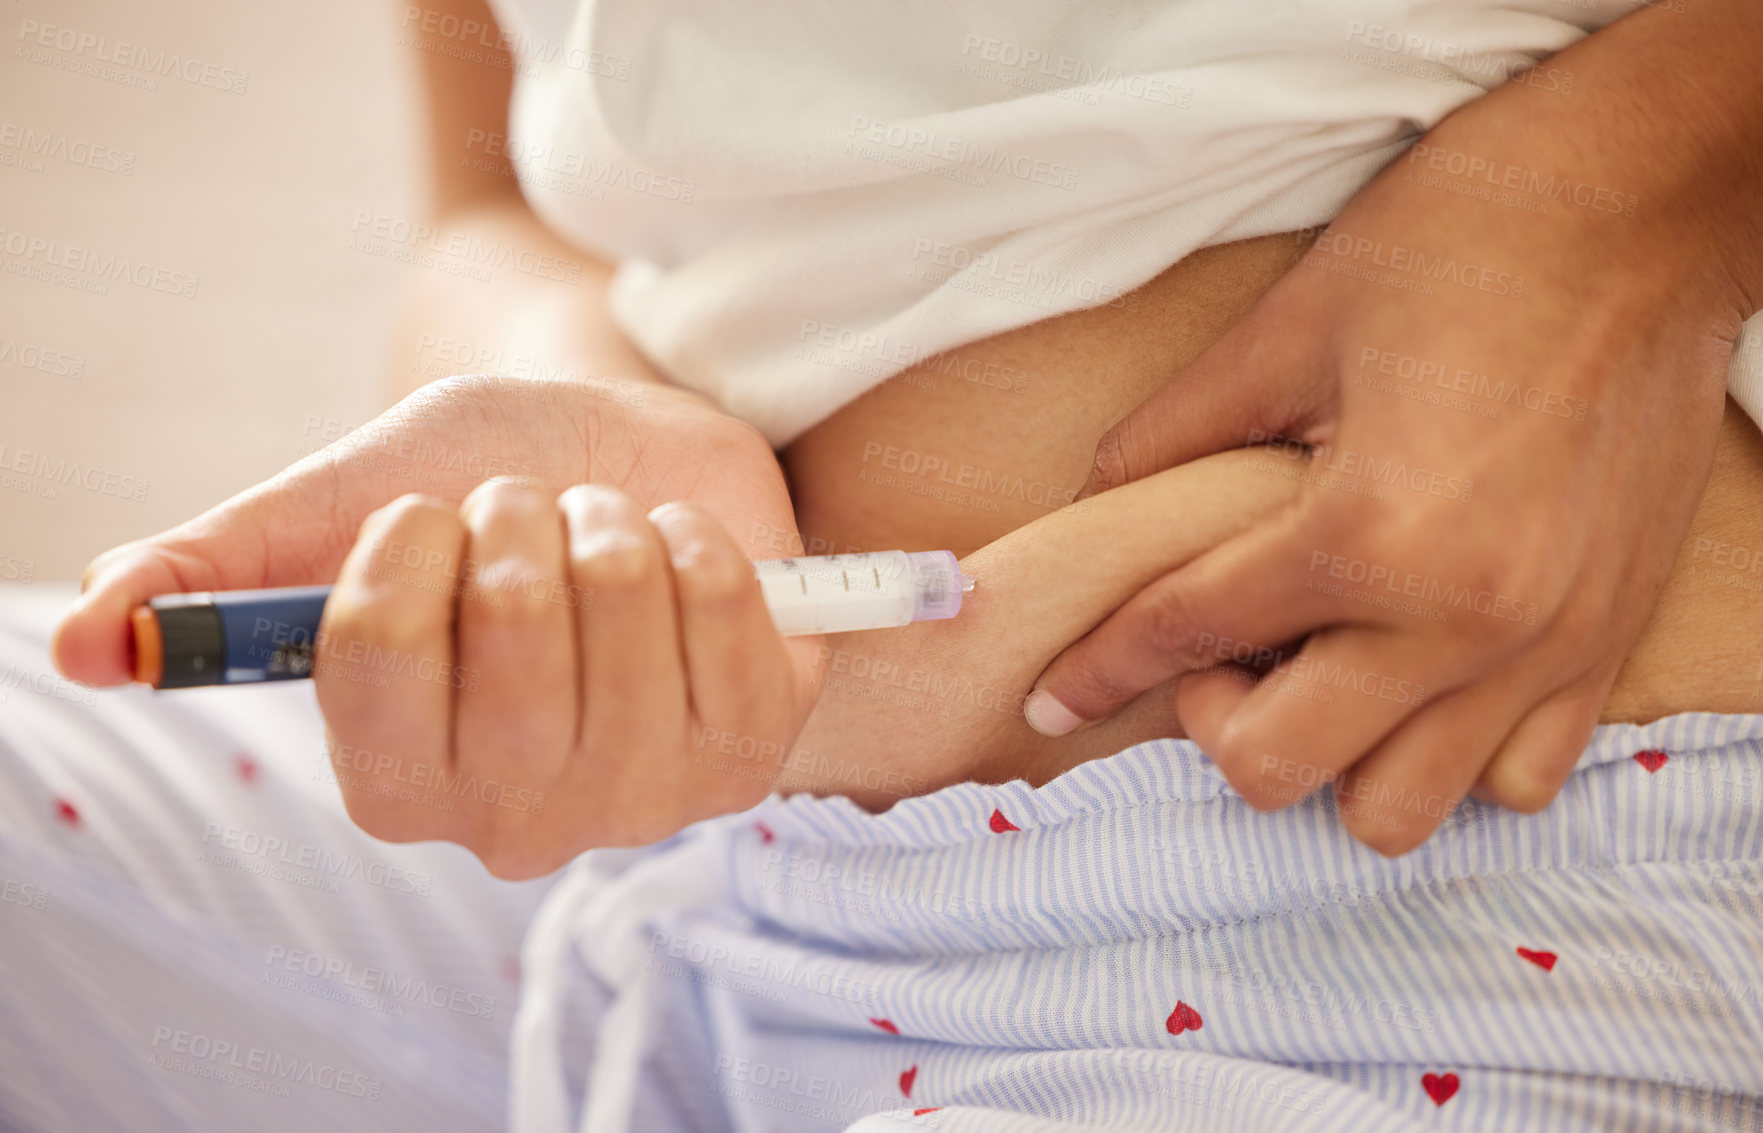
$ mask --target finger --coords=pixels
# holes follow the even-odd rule
[[[1279,673],[1262,674],[1244,665],[1225,664],[1192,672],[1179,679],[1174,702],[1186,736],[1201,743],[1203,753],[1212,756],[1199,737],[1221,735],[1230,717],[1263,685],[1281,693],[1297,696],[1316,696],[1320,693]],[[1276,762],[1267,767],[1258,793],[1244,798],[1259,809],[1275,809],[1300,801],[1331,781],[1331,777],[1313,765],[1294,762]]]
[[[455,635],[461,669],[479,675],[476,683],[457,691],[455,734],[458,773],[462,779],[542,792],[559,776],[575,739],[581,683],[577,673],[576,612],[571,605],[563,520],[554,496],[529,483],[503,477],[483,482],[467,496],[460,510],[468,535]],[[477,816],[488,823],[521,816],[493,809]]]
[[[1179,678],[1175,686],[1174,705],[1185,735],[1193,739],[1196,734],[1217,735],[1229,717],[1265,676],[1250,668],[1234,664],[1222,664],[1191,672]],[[1303,796],[1294,794],[1288,801],[1294,801]],[[1314,782],[1304,793],[1315,788]]]
[[[454,379],[425,388],[334,443],[196,517],[165,532],[112,549],[94,560],[83,577],[82,594],[58,625],[51,651],[56,665],[68,678],[98,685],[116,685],[131,679],[133,667],[130,613],[153,596],[201,590],[279,587],[333,582],[368,513],[407,492],[427,490],[437,498],[456,502],[477,478],[466,472],[436,478],[418,462],[385,459],[391,442],[423,415],[443,415],[448,399],[472,393],[458,384],[470,379]]]
[[[1219,546],[1147,586],[1090,632],[1060,653],[1043,672],[1024,706],[1031,727],[1053,737],[1110,717],[1143,692],[1181,674],[1228,661],[1266,668],[1283,658],[1279,648],[1330,620],[1335,599],[1307,585],[1306,562],[1314,540],[1304,536],[1304,512],[1295,507]]]
[[[1299,434],[1334,397],[1328,371],[1317,365],[1318,352],[1305,338],[1290,331],[1298,323],[1286,309],[1291,301],[1277,287],[1191,364],[1104,434],[1098,443],[1090,477],[1076,498],[1080,499],[1209,454],[1254,443],[1271,436]]]
[[[122,684],[133,679],[133,642],[129,619],[133,610],[153,597],[164,594],[231,588],[221,581],[222,573],[205,549],[167,541],[161,536],[116,548],[94,561],[85,572],[81,594],[63,615],[51,640],[51,657],[57,669],[67,678],[100,687]]]
[[[721,524],[700,508],[681,503],[663,505],[648,514],[669,549],[686,658],[689,699],[703,724],[736,731],[759,742],[774,741],[791,728],[794,713],[793,668],[785,643],[773,622],[751,564]]]
[[[1456,809],[1530,704],[1534,694],[1524,680],[1502,677],[1489,679],[1442,697],[1418,711],[1389,737],[1335,781],[1335,796],[1343,825],[1359,841],[1387,857],[1404,854],[1425,842]]]
[[[1417,709],[1440,679],[1436,643],[1380,627],[1333,627],[1310,637],[1298,654],[1266,676],[1222,717],[1213,712],[1191,720],[1184,716],[1189,733],[1251,805],[1267,810],[1292,803],[1290,783],[1318,785],[1331,781],[1380,742]]]
[[[1560,690],[1533,708],[1506,738],[1479,777],[1471,794],[1481,800],[1525,813],[1539,812],[1554,799],[1573,771],[1597,724],[1616,673],[1598,674]]]
[[[571,578],[586,597],[577,612],[582,710],[575,746],[558,788],[566,797],[592,800],[598,820],[608,824],[602,844],[628,840],[674,809],[669,790],[678,771],[651,758],[653,753],[680,742],[687,711],[687,686],[666,547],[639,504],[619,491],[599,485],[577,485],[558,497],[566,519]]]
[[[326,456],[317,453],[276,476],[167,531],[114,548],[97,557],[83,574],[81,595],[58,624],[51,650],[55,665],[68,678],[96,685],[116,685],[133,678],[131,612],[149,599],[160,594],[332,583],[367,514],[400,494],[388,487],[385,475],[342,475]]]
[[[348,527],[343,537],[327,539],[319,550],[312,547],[316,518],[304,504],[301,490],[310,486],[289,474],[247,491],[166,532],[113,548],[94,559],[82,576],[81,593],[57,626],[51,648],[53,662],[67,678],[105,687],[128,682],[133,676],[133,643],[129,620],[132,611],[153,597],[164,594],[226,589],[240,589],[331,582],[368,508],[363,508],[341,519]]]
[[[436,772],[450,767],[454,688],[469,676],[454,664],[453,638],[454,586],[467,532],[454,506],[435,497],[405,495],[368,516],[325,604],[312,671],[317,699],[335,743],[346,745],[352,767],[372,766],[372,770],[339,778],[350,815],[367,833],[394,843],[445,836],[455,825],[446,812],[402,797],[408,785],[437,781]],[[395,542],[420,554],[401,556],[395,569],[384,561],[384,549]]]

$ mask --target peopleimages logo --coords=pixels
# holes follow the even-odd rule
[[[610,188],[686,204],[692,203],[697,188],[693,179],[663,174],[618,160],[599,158],[581,151],[560,149],[546,144],[523,142],[503,134],[473,128],[467,132],[466,153],[480,152],[489,158],[502,157],[530,178],[542,174],[551,176],[538,178],[541,184],[568,192],[575,188],[592,188],[592,199],[604,199],[604,189]]]
[[[1368,47],[1374,54],[1354,53],[1351,47],[1344,49],[1343,58],[1419,77],[1431,77],[1413,63],[1445,67],[1462,75],[1474,76],[1479,80],[1522,82],[1526,85],[1552,92],[1571,94],[1576,73],[1533,63],[1526,57],[1502,52],[1478,51],[1465,45],[1401,29],[1351,20],[1345,35],[1346,43]]]
[[[852,976],[834,962],[812,958],[792,958],[751,946],[717,940],[709,941],[667,932],[654,932],[648,944],[651,956],[682,962],[698,969],[717,970],[755,980],[771,989],[801,990],[832,999],[858,1004],[875,1004],[878,993],[876,985]]]
[[[154,1061],[163,1068],[201,1074],[191,1063],[202,1064],[226,1074],[254,1075],[278,1084],[298,1084],[367,1100],[378,1100],[382,1090],[382,1080],[325,1063],[242,1044],[236,1041],[161,1025],[155,1027],[152,1045],[159,1054]]]
[[[1425,171],[1463,178],[1467,182],[1483,182],[1486,187],[1535,197],[1544,200],[1568,203],[1595,211],[1634,217],[1640,204],[1638,195],[1610,189],[1556,174],[1545,175],[1534,169],[1477,155],[1417,142],[1404,157],[1410,167],[1421,166]]]
[[[1031,296],[1052,296],[1061,302],[1074,300],[1086,306],[1104,305],[1118,309],[1137,310],[1138,294],[1125,292],[1119,286],[1068,271],[1064,272],[1038,263],[1004,256],[993,250],[975,250],[967,246],[919,237],[914,242],[910,257],[916,266],[908,273],[910,277],[938,283],[955,279],[982,280],[1004,286],[999,298],[1011,298],[1012,291]],[[982,288],[971,288],[990,294]]]
[[[488,280],[487,268],[507,268],[532,277],[577,284],[581,276],[581,263],[492,240],[486,240],[467,232],[449,232],[426,224],[368,210],[356,210],[351,227],[353,236],[351,248],[372,253],[383,247],[403,247],[419,253],[449,258],[459,266],[480,269],[477,278]]]
[[[55,499],[58,485],[77,488],[143,503],[148,495],[149,483],[134,476],[61,458],[51,458],[45,454],[19,449],[0,441],[0,484],[14,474],[25,479],[26,486],[33,485],[43,490],[39,493]]]
[[[479,779],[474,773],[450,772],[447,768],[424,763],[407,766],[404,760],[350,745],[326,743],[326,752],[330,764],[340,776],[353,772],[381,783],[406,785],[416,791],[459,799],[466,799],[534,815],[543,814],[546,796],[544,792],[493,779]]]
[[[1315,550],[1310,555],[1309,573],[1374,589],[1379,588],[1400,596],[1455,609],[1460,609],[1502,620],[1535,625],[1540,609],[1538,605],[1485,589],[1476,589],[1386,564]]]
[[[1000,173],[1026,181],[1067,190],[1076,189],[1079,172],[1076,168],[1005,148],[983,144],[919,126],[885,122],[858,115],[853,118],[847,137],[868,148],[854,151],[860,157],[874,157],[889,151],[921,159],[933,164],[920,168],[924,172],[961,168],[983,173]],[[984,185],[983,178],[971,183]]]
[[[42,131],[10,121],[0,122],[0,150],[12,150],[32,158],[46,158],[126,176],[132,174],[136,158],[136,154],[46,130]]]
[[[55,376],[78,380],[83,377],[86,364],[85,357],[64,352],[9,338],[0,340],[0,364],[9,364]]]
[[[1363,479],[1372,483],[1406,488],[1412,491],[1455,501],[1467,502],[1473,498],[1474,480],[1418,466],[1411,467],[1403,460],[1377,456],[1328,444],[1311,445],[1301,440],[1255,428],[1248,433],[1248,443],[1266,453],[1277,455],[1294,462],[1303,461],[1310,467],[1323,471]]]
[[[196,298],[199,285],[197,277],[116,254],[64,243],[56,239],[0,229],[0,250],[29,264],[58,269],[74,275],[90,277],[88,289],[103,295],[105,282],[120,282],[189,299]]]
[[[1086,60],[1007,40],[968,34],[963,38],[961,72],[1026,89],[1065,95],[1090,95],[1081,101],[1099,105],[1099,94],[1121,92],[1132,98],[1184,109],[1190,106],[1194,90],[1153,75],[1130,73],[1116,66],[1094,64]]]
[[[1432,281],[1449,282],[1464,288],[1516,299],[1524,297],[1525,278],[1458,260],[1454,257],[1430,255],[1423,251],[1339,232],[1324,232],[1314,245],[1311,255],[1324,254],[1355,263],[1368,260],[1374,266]]]
[[[264,859],[331,878],[351,879],[391,891],[427,896],[432,892],[433,875],[366,860],[355,854],[338,853],[311,843],[292,843],[278,836],[265,836],[253,831],[208,823],[202,836],[203,846],[216,846],[234,854]],[[216,851],[203,850],[204,860],[210,860]]]
[[[29,60],[82,71],[100,64],[157,78],[174,78],[192,84],[238,94],[245,93],[249,77],[247,72],[161,50],[156,50],[69,27],[46,24],[26,18],[21,23],[17,38],[23,45],[20,50],[30,49],[36,54]],[[48,52],[59,52],[62,58],[44,57]],[[156,89],[158,84],[153,83],[144,89]],[[115,77],[99,73],[97,77]]]
[[[632,60],[560,41],[534,37],[496,23],[464,18],[443,10],[406,5],[402,21],[401,45],[418,47],[474,62],[491,62],[483,52],[506,52],[523,75],[537,72],[536,64],[559,66],[620,81],[630,80]],[[415,39],[418,34],[432,37],[428,42]]]
[[[1511,380],[1497,379],[1470,369],[1381,349],[1375,346],[1361,347],[1359,364],[1362,371],[1373,371],[1377,374],[1467,397],[1495,405],[1509,405],[1544,414],[1579,421],[1585,420],[1591,404],[1587,399]]]
[[[343,988],[358,990],[399,1003],[420,1004],[470,1017],[494,1019],[497,1003],[496,997],[388,971],[374,966],[362,966],[310,951],[273,944],[266,952],[265,967],[296,977],[302,977]]]

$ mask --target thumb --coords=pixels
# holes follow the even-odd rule
[[[1213,453],[1260,443],[1276,436],[1295,435],[1310,424],[1336,391],[1326,371],[1316,362],[1325,352],[1300,329],[1309,324],[1280,294],[1277,285],[1222,337],[1160,389],[1113,426],[1098,443],[1089,479],[1076,498],[1081,499]]]
[[[51,655],[57,669],[67,678],[98,687],[127,683],[133,675],[131,612],[151,597],[169,593],[324,583],[333,581],[363,519],[373,506],[368,497],[346,501],[335,485],[338,478],[310,459],[166,532],[118,546],[98,556],[83,574],[81,595],[63,616],[52,639]]]

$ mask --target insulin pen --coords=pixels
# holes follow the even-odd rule
[[[331,586],[302,587],[192,593],[159,596],[132,611],[135,680],[160,689],[310,678],[322,611]],[[955,617],[976,580],[961,573],[956,556],[950,551],[909,552],[887,551],[761,561],[753,564],[766,605],[778,630],[786,636],[866,630]]]

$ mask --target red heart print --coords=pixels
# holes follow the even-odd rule
[[[1427,1072],[1422,1078],[1423,1087],[1436,1106],[1441,1106],[1451,1099],[1459,1089],[1460,1081],[1456,1073],[1448,1073],[1441,1076]]]
[[[1537,965],[1546,971],[1551,971],[1559,958],[1555,952],[1533,950],[1520,946],[1515,950],[1518,956]]]
[[[915,1065],[900,1074],[899,1083],[901,1093],[909,1099],[913,1085],[919,1068]]]
[[[1199,1012],[1183,1002],[1178,1002],[1166,1021],[1166,1028],[1171,1035],[1179,1035],[1188,1030],[1199,1030],[1202,1026],[1202,1019]]]
[[[764,822],[755,822],[754,826],[760,835],[763,844],[769,845],[775,840],[775,834]]]
[[[240,753],[235,756],[235,766],[239,778],[248,785],[254,785],[257,779],[259,768],[257,762],[248,754]]]
[[[891,1020],[884,1018],[877,1018],[871,1017],[868,1021],[878,1028],[891,1034],[897,1035],[900,1033],[898,1028]]]
[[[1635,753],[1633,758],[1651,774],[1656,773],[1670,758],[1664,750],[1650,749]]]
[[[1001,810],[995,809],[990,817],[989,824],[990,828],[993,832],[1001,834],[1007,832],[1019,831],[1018,827],[1002,814]]]
[[[78,826],[81,819],[80,811],[68,800],[62,798],[56,800],[56,808],[58,819],[70,826]]]

